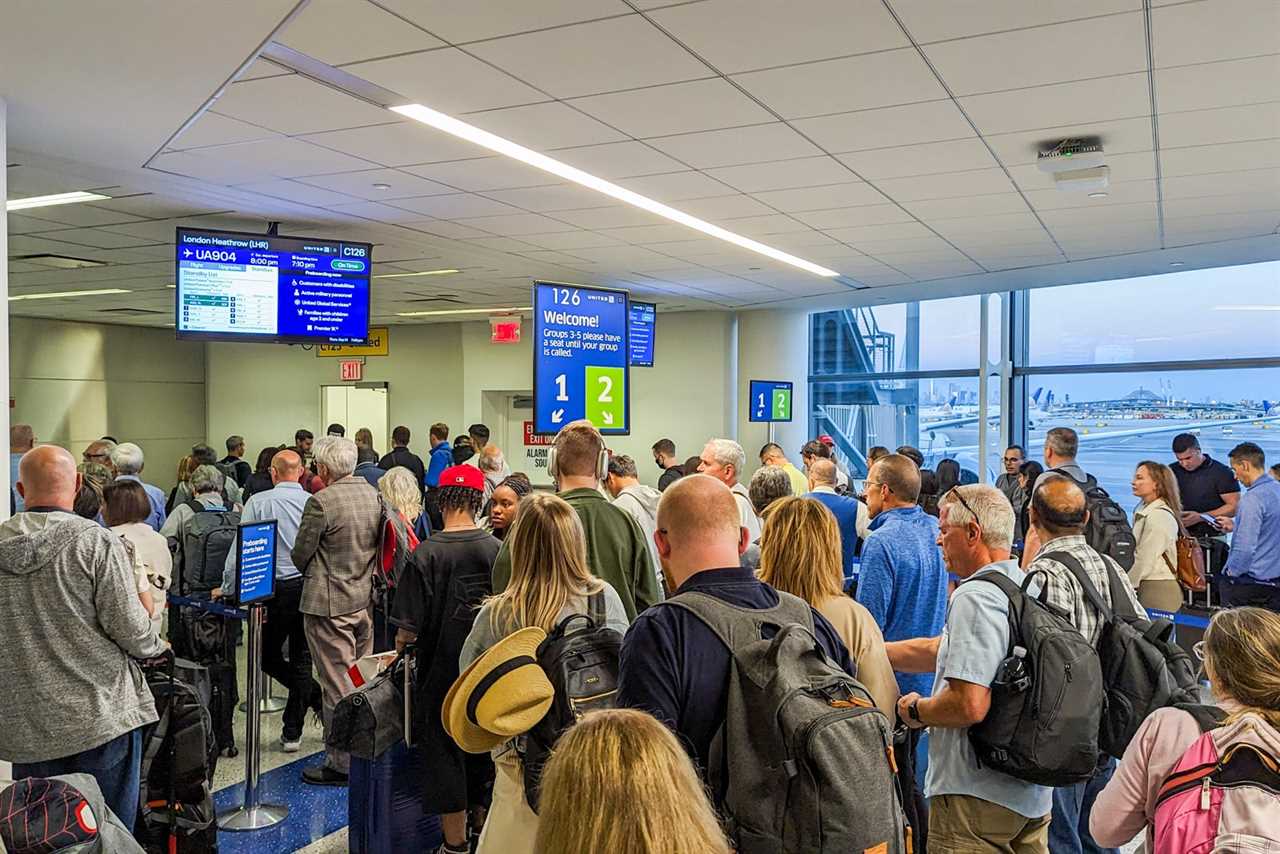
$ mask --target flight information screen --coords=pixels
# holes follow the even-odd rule
[[[629,328],[630,364],[634,367],[654,367],[654,343],[656,308],[655,304],[631,301],[629,309]]]
[[[179,338],[294,342],[363,343],[368,337],[372,246],[368,243],[249,234],[234,232],[179,228],[176,237],[176,330]]]

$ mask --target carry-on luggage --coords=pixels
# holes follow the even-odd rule
[[[352,854],[398,854],[402,852],[431,850],[443,841],[438,817],[424,812],[421,778],[430,773],[420,751],[401,741],[373,760],[351,757],[348,782],[349,850]]]
[[[143,663],[144,674],[155,699],[159,720],[144,732],[141,771],[140,804],[134,836],[149,854],[212,854],[217,851],[217,830],[211,789],[218,753],[208,705],[212,691],[207,670],[200,665],[168,655]]]

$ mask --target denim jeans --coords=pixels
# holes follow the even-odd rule
[[[1100,762],[1094,774],[1089,780],[1070,786],[1055,788],[1053,792],[1052,820],[1049,826],[1049,849],[1052,854],[1118,854],[1118,848],[1102,848],[1096,844],[1089,830],[1089,817],[1097,796],[1111,778],[1115,770],[1117,760],[1107,755]]]
[[[124,734],[98,747],[68,757],[29,764],[13,763],[13,779],[18,780],[30,777],[43,778],[73,773],[86,773],[95,778],[102,792],[105,802],[127,830],[132,833],[140,801],[140,766],[142,755],[142,728]]]

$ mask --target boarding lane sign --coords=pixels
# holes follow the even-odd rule
[[[759,380],[751,380],[749,384],[750,402],[749,421],[754,422],[790,422],[792,418],[792,406],[793,386],[791,382]]]
[[[629,384],[628,295],[621,291],[561,284],[536,282],[534,286],[534,428],[537,433],[554,433],[571,421],[586,418],[606,435],[629,434]]]

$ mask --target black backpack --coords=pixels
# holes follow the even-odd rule
[[[991,706],[984,720],[970,727],[967,734],[981,764],[1022,780],[1045,786],[1067,786],[1092,777],[1098,760],[1098,737],[1104,702],[1102,670],[1097,654],[1064,613],[1048,603],[1043,585],[1038,598],[1028,591],[1033,579],[1043,571],[1029,573],[1021,586],[999,572],[982,573],[965,582],[983,581],[996,585],[1009,599],[1010,648],[991,685]]]
[[[1097,644],[1106,696],[1106,706],[1099,734],[1099,746],[1102,752],[1120,758],[1144,719],[1157,709],[1172,705],[1198,703],[1199,695],[1195,666],[1186,652],[1172,640],[1173,624],[1165,619],[1152,620],[1134,610],[1116,568],[1107,562],[1111,607],[1107,606],[1078,560],[1066,552],[1053,552],[1044,556],[1064,565],[1080,584],[1089,602],[1102,616],[1104,621]]]
[[[588,712],[615,707],[622,635],[606,625],[606,604],[604,591],[589,596],[587,615],[571,615],[560,622],[537,649],[537,659],[556,691],[553,703],[544,718],[527,733],[522,761],[526,800],[533,811],[537,812],[542,771],[559,737]]]
[[[1088,518],[1084,534],[1087,544],[1097,552],[1112,559],[1123,569],[1127,571],[1133,567],[1136,554],[1136,539],[1126,513],[1098,483],[1092,475],[1088,475],[1086,481],[1078,481],[1063,469],[1050,469],[1055,473],[1070,479],[1078,485],[1084,493]]]
[[[186,503],[194,514],[180,540],[171,543],[171,550],[176,543],[174,554],[176,575],[180,582],[179,595],[203,594],[222,586],[223,572],[228,554],[235,548],[241,515],[232,509],[208,509],[198,499],[192,498]]]

